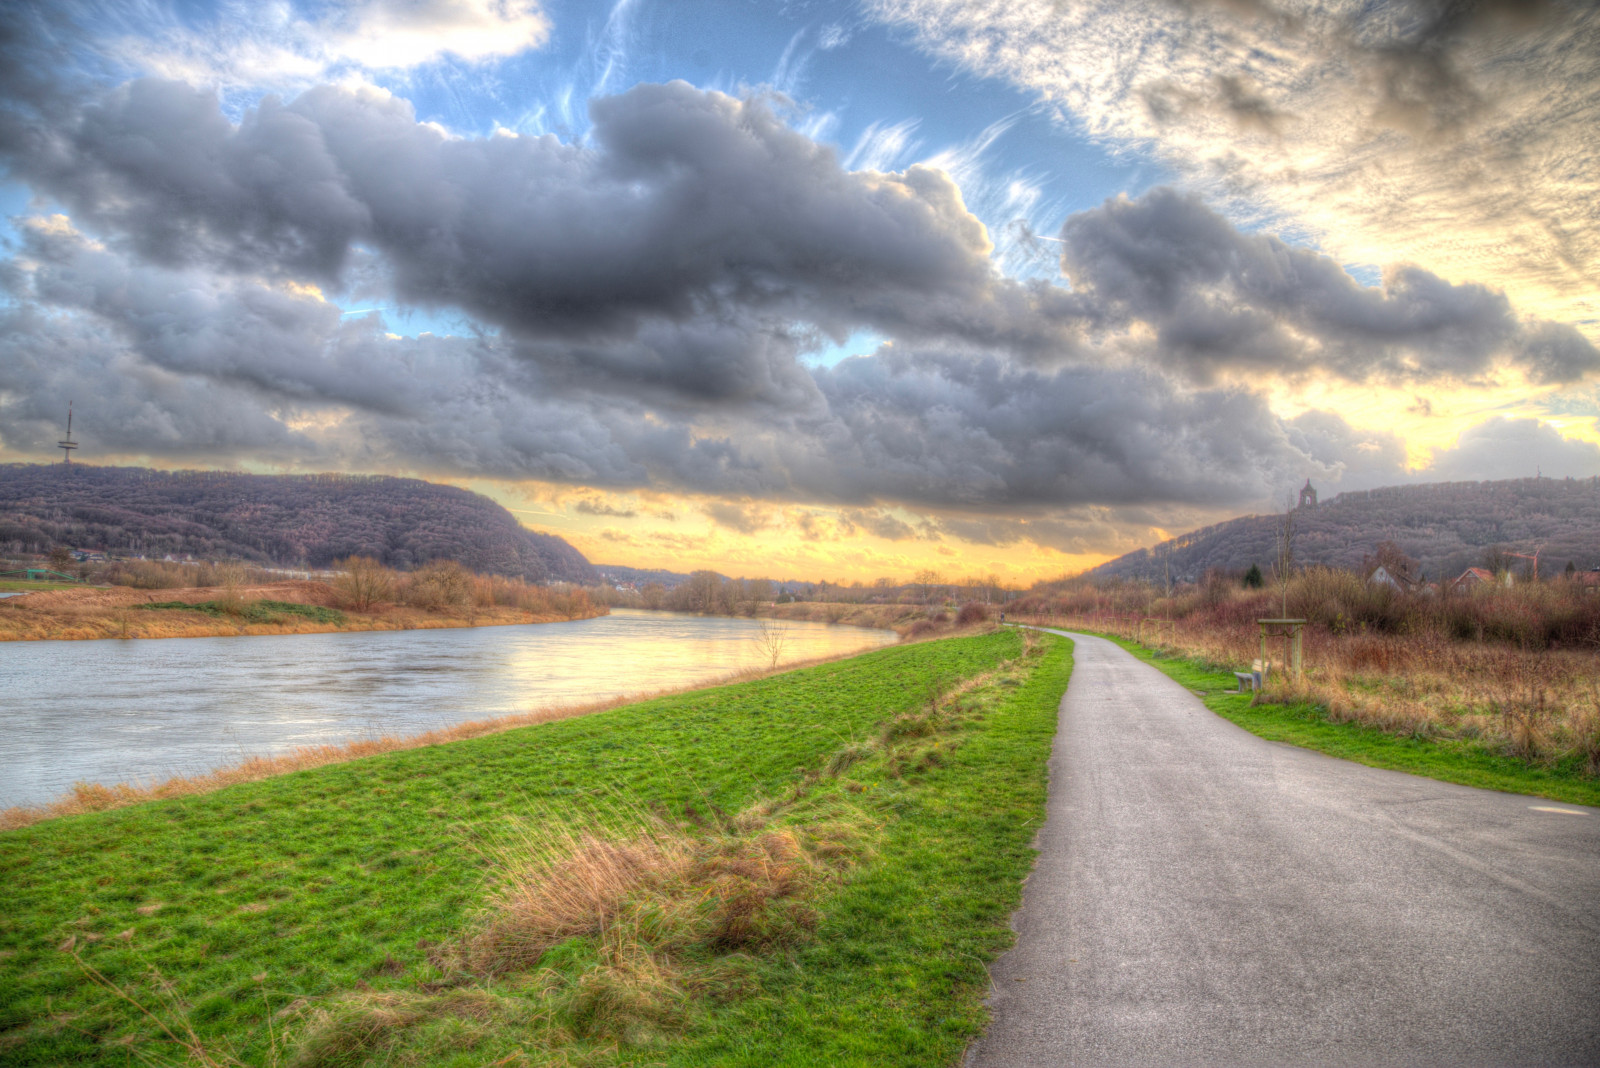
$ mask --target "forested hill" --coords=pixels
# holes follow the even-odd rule
[[[168,554],[213,558],[235,557],[265,564],[319,568],[350,555],[370,555],[395,568],[409,569],[440,558],[453,559],[474,570],[541,581],[560,580],[593,585],[599,577],[585,557],[560,537],[529,531],[494,500],[462,489],[403,477],[337,475],[260,475],[203,471],[166,472],[141,468],[0,464],[0,549],[43,552],[58,544],[160,556]]]
[[[1432,483],[1344,493],[1315,507],[1296,511],[1293,549],[1296,565],[1319,564],[1356,570],[1378,541],[1391,540],[1420,563],[1427,578],[1455,577],[1468,567],[1479,565],[1492,547],[1530,553],[1541,546],[1540,571],[1547,576],[1564,568],[1569,559],[1582,569],[1600,566],[1600,479],[1562,480],[1542,478],[1483,482]],[[1194,581],[1213,568],[1236,572],[1258,563],[1265,571],[1276,557],[1276,541],[1283,515],[1242,517],[1186,534],[1157,546],[1122,556],[1087,572],[1090,578],[1126,577],[1162,581],[1164,558],[1169,553],[1172,580]]]

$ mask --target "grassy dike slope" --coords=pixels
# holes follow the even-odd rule
[[[1475,740],[1412,734],[1397,734],[1354,722],[1335,722],[1321,706],[1307,702],[1257,703],[1254,695],[1231,692],[1238,684],[1231,672],[1217,670],[1201,661],[1162,653],[1138,643],[1108,634],[1100,634],[1197,693],[1208,708],[1239,726],[1267,740],[1295,745],[1367,765],[1484,789],[1532,795],[1570,803],[1600,807],[1600,781],[1584,773],[1580,759],[1574,756],[1557,762],[1530,762],[1495,750]]]
[[[987,962],[1004,949],[1045,800],[1047,757],[1070,664],[1070,644],[1052,639],[1027,656],[1022,635],[1005,632],[893,648],[768,679],[679,695],[567,721],[307,771],[205,795],[43,823],[0,836],[0,1064],[185,1063],[185,1051],[131,1005],[92,985],[59,945],[71,935],[82,958],[185,1036],[189,1026],[219,1063],[418,1064],[953,1064],[982,1024]],[[517,816],[583,826],[621,807],[652,808],[677,821],[745,810],[760,799],[790,799],[797,820],[846,813],[858,839],[853,867],[826,882],[804,937],[694,964],[719,980],[673,1015],[610,1027],[571,1009],[600,947],[577,937],[546,954],[539,973],[453,975],[438,954],[480,929],[508,829]],[[985,673],[996,673],[956,699],[929,700]]]

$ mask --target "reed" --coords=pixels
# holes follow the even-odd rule
[[[1315,567],[1297,575],[1289,588],[1290,615],[1309,620],[1304,637],[1305,677],[1294,681],[1280,669],[1271,674],[1260,702],[1309,702],[1324,707],[1335,722],[1353,722],[1408,736],[1470,739],[1530,762],[1551,764],[1578,757],[1591,775],[1599,773],[1600,724],[1600,598],[1584,595],[1576,585],[1556,582],[1510,588],[1491,588],[1456,596],[1409,596],[1369,586],[1350,573]],[[1279,616],[1278,593],[1225,588],[1220,596],[1193,589],[1166,598],[1153,588],[1128,585],[1103,589],[1073,589],[1056,598],[1029,598],[1013,607],[1014,617],[1042,624],[1081,628],[1156,645],[1224,671],[1245,666],[1261,654],[1257,619]],[[1269,650],[1269,657],[1282,663],[1281,651]]]

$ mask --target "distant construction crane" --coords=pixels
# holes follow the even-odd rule
[[[72,402],[69,401],[69,412],[65,440],[59,441],[57,446],[63,450],[65,455],[64,464],[70,465],[71,459],[71,452],[79,447],[72,439],[71,435],[72,413]]]
[[[1505,555],[1525,559],[1532,561],[1532,578],[1534,582],[1540,581],[1539,568],[1539,556],[1545,546],[1541,544],[1530,554],[1507,551]]]

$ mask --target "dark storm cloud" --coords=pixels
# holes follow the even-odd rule
[[[389,337],[374,318],[342,321],[337,310],[319,299],[209,272],[140,267],[88,241],[57,220],[25,225],[23,257],[10,263],[3,279],[12,300],[0,322],[0,439],[13,449],[48,450],[67,400],[79,401],[87,447],[94,451],[225,463],[243,458],[314,467],[418,466],[448,472],[637,485],[647,470],[624,455],[609,424],[639,417],[626,402],[585,403],[583,397],[553,398],[536,366],[495,339]]]
[[[888,503],[972,513],[1157,503],[1203,507],[1267,499],[1308,474],[1374,483],[1403,468],[1400,446],[1389,436],[1355,432],[1336,417],[1313,412],[1286,425],[1255,392],[1232,386],[1200,388],[1127,362],[1048,368],[981,352],[893,344],[827,369],[794,369],[804,404],[696,407],[653,403],[657,390],[617,376],[604,391],[567,372],[590,349],[501,337],[410,339],[385,335],[375,317],[346,321],[318,297],[210,271],[147,267],[88,240],[58,218],[24,225],[25,247],[5,275],[13,301],[0,347],[0,436],[13,448],[48,450],[65,400],[95,395],[92,438],[97,451],[227,460],[241,455],[305,467],[403,467],[469,477],[530,478],[621,488],[645,486],[741,499],[709,506],[710,518],[745,533],[766,524],[771,503],[799,499],[844,505],[846,522],[885,538],[956,536],[1003,545],[1024,537],[1080,548],[1095,530],[1125,530],[1129,520],[1070,527],[1012,525],[915,529],[876,505]]]
[[[235,125],[222,115],[213,95],[179,83],[142,79],[83,107],[72,122],[12,123],[0,143],[11,172],[70,206],[75,222],[146,263],[340,286],[376,273],[403,303],[461,309],[504,330],[548,377],[576,388],[619,388],[657,402],[815,406],[819,397],[795,356],[822,332],[839,340],[862,325],[909,342],[958,342],[1050,365],[1095,357],[1084,338],[1155,329],[1155,359],[1205,377],[1223,371],[1330,372],[1353,380],[1469,377],[1504,359],[1544,382],[1569,382],[1600,365],[1600,356],[1577,332],[1550,323],[1524,329],[1501,294],[1405,268],[1392,273],[1384,290],[1359,286],[1332,259],[1262,236],[1243,235],[1198,200],[1161,189],[1075,216],[1063,229],[1063,265],[1075,288],[1002,279],[990,265],[988,236],[945,173],[917,166],[893,175],[843,170],[834,151],[787,127],[761,99],[739,100],[679,83],[645,86],[591,103],[593,130],[588,144],[562,143],[553,136],[462,138],[416,120],[409,103],[378,91],[317,87],[285,105],[269,97]],[[351,262],[370,248],[378,260],[353,271]]]
[[[1378,470],[1395,461],[1392,445],[1307,416],[1287,425],[1229,375],[1333,373],[1352,380],[1470,378],[1508,361],[1540,381],[1571,382],[1600,364],[1590,344],[1564,326],[1518,323],[1502,295],[1403,268],[1381,289],[1359,287],[1332,259],[1236,230],[1197,201],[1163,189],[1075,216],[1061,233],[1072,288],[1004,279],[991,267],[987,236],[946,174],[920,167],[892,175],[844,171],[833,152],[785,126],[767,105],[672,83],[594,102],[592,138],[582,145],[531,137],[460,138],[416,120],[408,104],[379,92],[317,88],[286,104],[269,98],[232,124],[209,95],[173,82],[131,82],[55,121],[42,109],[7,107],[0,148],[12,173],[71,209],[73,219],[32,219],[2,277],[11,297],[0,342],[0,438],[10,449],[47,450],[66,399],[95,394],[95,447],[106,453],[270,462],[681,491],[736,499],[706,507],[713,521],[747,533],[766,524],[772,503],[805,499],[844,507],[842,523],[891,539],[953,535],[1003,545],[1025,537],[1080,549],[1127,519],[911,526],[878,506],[1041,512],[1096,504],[1212,507],[1263,500],[1307,476]],[[461,308],[491,327],[477,337],[394,338],[375,316],[347,319],[306,285],[369,287],[417,306]],[[842,337],[863,324],[896,339],[875,354],[812,370],[798,359],[821,333]]]
[[[1118,198],[1070,218],[1063,228],[1062,268],[1107,328],[1122,329],[1141,322],[1155,331],[1154,357],[1204,376],[1229,368],[1302,375],[1327,372],[1352,381],[1374,379],[1394,382],[1477,376],[1503,360],[1541,383],[1570,383],[1600,368],[1600,353],[1572,327],[1551,323],[1522,324],[1503,294],[1475,284],[1454,285],[1422,269],[1402,266],[1389,273],[1382,288],[1361,286],[1333,259],[1264,234],[1244,234],[1193,196],[1160,187],[1137,199]]]
[[[289,429],[254,398],[243,398],[207,379],[170,374],[128,352],[114,334],[92,320],[47,314],[25,304],[0,308],[0,440],[11,448],[48,456],[59,436],[69,401],[77,404],[77,438],[85,444],[85,456],[110,454],[159,456],[189,462],[204,460],[225,464],[244,456],[285,464],[317,455],[315,443]]]
[[[342,321],[338,308],[328,303],[247,280],[136,264],[88,240],[58,219],[22,222],[22,258],[33,266],[28,272],[13,268],[1,277],[14,298],[33,304],[89,314],[114,332],[132,352],[165,371],[256,388],[287,399],[351,404],[378,411],[420,413],[428,401],[409,381],[376,373],[388,358],[377,351],[385,339],[372,320]]]
[[[794,487],[842,501],[899,500],[946,507],[1248,499],[1275,483],[1285,468],[1306,463],[1260,397],[1240,389],[1187,390],[1151,372],[1128,368],[1069,367],[1052,370],[1029,369],[995,357],[893,347],[814,373],[831,413],[825,422],[796,421],[794,434],[783,442],[781,467]]]
[[[378,92],[319,87],[286,104],[269,97],[235,126],[222,115],[214,95],[179,83],[144,79],[130,83],[85,106],[73,124],[11,125],[2,144],[12,173],[66,203],[78,224],[113,237],[149,262],[298,277],[337,287],[358,244],[381,252],[400,299],[424,305],[458,307],[522,336],[615,345],[662,323],[691,327],[678,352],[669,341],[643,358],[608,349],[592,352],[582,365],[673,381],[686,392],[719,399],[756,364],[758,380],[771,377],[762,353],[747,341],[778,324],[802,319],[840,338],[861,324],[910,336],[945,336],[1043,351],[1070,342],[1070,294],[1002,279],[990,269],[988,237],[945,174],[919,166],[893,175],[845,172],[833,151],[786,127],[761,99],[739,100],[679,83],[643,86],[593,103],[590,143],[566,145],[552,136],[459,138],[416,120],[409,103]],[[707,344],[704,335],[723,322],[734,326]]]
[[[371,318],[344,322],[320,299],[201,270],[142,269],[54,221],[26,226],[27,247],[7,275],[13,300],[0,350],[0,435],[11,448],[46,450],[65,400],[95,394],[94,445],[100,453],[262,458],[310,467],[404,467],[478,477],[533,478],[618,487],[645,486],[763,501],[808,499],[864,508],[888,501],[935,506],[1019,507],[1110,501],[1250,499],[1306,463],[1259,397],[1241,389],[1190,390],[1139,369],[1104,367],[1031,368],[994,356],[892,345],[826,370],[803,372],[815,401],[783,409],[759,405],[699,411],[650,404],[618,387],[596,392],[550,374],[512,338],[392,338]],[[747,528],[760,513],[729,505],[717,521]],[[872,522],[886,536],[904,536],[903,523],[883,514]]]

